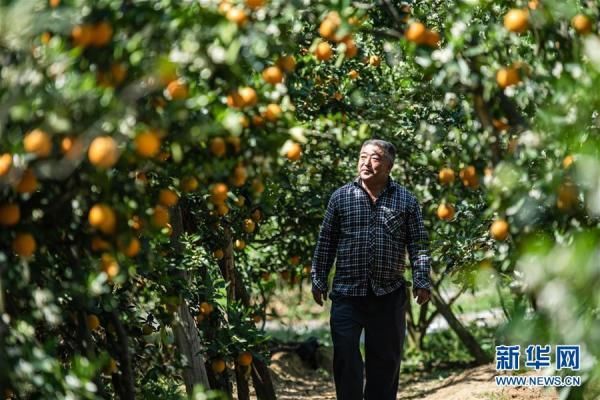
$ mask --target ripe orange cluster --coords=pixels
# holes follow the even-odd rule
[[[438,47],[440,42],[440,36],[438,32],[430,30],[421,22],[414,22],[410,24],[405,32],[405,38],[409,41],[415,43],[419,45],[425,45],[431,47]]]
[[[107,20],[93,24],[83,24],[74,26],[71,31],[71,35],[74,45],[78,47],[103,47],[109,44],[113,36],[113,27]]]
[[[318,30],[320,35],[325,41],[320,42],[315,49],[315,55],[318,60],[323,61],[327,61],[332,58],[333,52],[332,47],[328,41],[342,44],[343,51],[346,58],[354,58],[358,53],[358,48],[351,34],[351,33],[340,34],[340,28],[342,24],[342,19],[337,11],[330,11],[321,22]]]

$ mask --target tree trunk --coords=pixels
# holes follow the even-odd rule
[[[195,385],[201,384],[206,388],[210,387],[205,365],[205,361],[202,352],[202,348],[198,332],[193,318],[189,311],[187,303],[184,299],[181,299],[173,329],[177,346],[184,357],[187,363],[183,371],[183,377],[187,394],[191,396]],[[183,231],[182,215],[180,206],[179,205],[171,209],[171,223],[173,231],[171,242],[175,251],[180,254],[183,250],[182,244],[179,239]]]
[[[233,252],[233,245],[230,230],[225,232],[227,244],[224,253],[224,258],[220,264],[222,273],[225,279],[230,283],[228,292],[228,296],[232,296],[233,299],[239,299],[245,307],[250,307],[250,296],[243,283],[241,275],[235,268],[235,262]],[[252,368],[253,383],[257,396],[259,400],[272,400],[276,399],[275,391],[268,367],[263,363],[254,358],[253,363],[256,368]],[[239,386],[240,381],[238,377],[238,398],[242,391]],[[246,389],[247,391],[247,380],[245,380]],[[236,378],[237,376],[237,367],[236,369]]]
[[[253,359],[252,372],[252,377],[253,383],[256,393],[257,398],[260,400],[276,400],[276,395],[268,366],[261,360],[257,358]]]
[[[206,388],[210,387],[205,365],[205,361],[202,355],[202,349],[199,337],[194,320],[190,312],[186,301],[182,300],[178,310],[178,314],[173,327],[176,343],[186,361],[186,364],[183,371],[183,377],[188,395],[192,394],[195,385],[200,384]]]
[[[456,317],[452,311],[450,306],[443,300],[438,291],[434,288],[431,293],[431,298],[435,306],[446,320],[451,328],[457,335],[462,342],[466,347],[469,353],[474,357],[477,364],[484,364],[489,362],[492,360],[490,356],[484,352],[480,345],[467,329],[462,324]]]
[[[237,394],[238,400],[250,400],[250,395],[248,381],[249,370],[250,366],[246,367],[241,367],[236,361],[235,370],[236,380]]]
[[[113,374],[113,381],[121,400],[135,400],[135,386],[132,366],[128,343],[128,337],[122,324],[116,312],[113,311],[107,314],[110,322],[113,326],[115,331],[117,351],[117,356],[120,366],[120,373],[118,372]]]

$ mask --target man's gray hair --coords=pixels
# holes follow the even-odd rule
[[[396,154],[396,150],[395,146],[391,143],[387,141],[378,139],[369,139],[362,144],[361,149],[368,145],[372,145],[376,146],[380,148],[384,151],[384,156],[390,161],[393,166]]]

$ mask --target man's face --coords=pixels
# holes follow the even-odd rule
[[[362,148],[359,156],[358,167],[358,172],[361,179],[367,182],[383,182],[387,181],[392,165],[390,161],[384,156],[384,151],[380,147],[370,144]]]

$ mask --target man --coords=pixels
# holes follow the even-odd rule
[[[390,178],[390,172],[394,163],[396,149],[391,143],[381,140],[368,140],[362,146],[358,162],[358,178],[336,190],[330,198],[313,258],[312,278],[314,299],[321,306],[327,297],[327,277],[335,259],[336,269],[330,296],[332,302],[330,323],[334,348],[334,378],[338,400],[363,399],[363,360],[359,348],[361,330],[365,329],[365,359],[366,385],[364,389],[364,398],[371,400],[391,400],[397,397],[400,364],[405,332],[405,306],[407,302],[407,289],[403,276],[406,247],[412,268],[414,293],[418,304],[424,304],[430,297],[428,237],[424,228],[420,207],[414,195]]]

